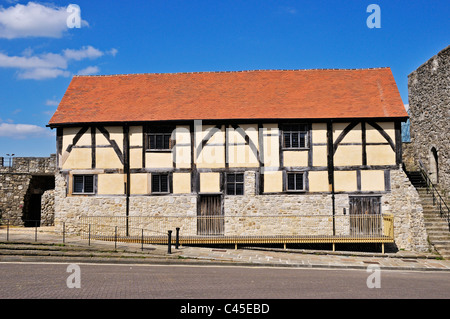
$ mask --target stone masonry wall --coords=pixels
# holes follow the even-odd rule
[[[129,227],[132,231],[140,234],[141,229],[146,229],[146,235],[156,235],[167,234],[167,230],[175,230],[176,227],[183,227],[184,231],[188,233],[196,232],[195,220],[197,213],[197,196],[189,194],[184,195],[156,196],[130,196]],[[126,196],[66,196],[66,178],[61,174],[56,174],[55,183],[55,225],[58,231],[62,229],[62,223],[65,222],[66,231],[77,233],[87,230],[82,228],[82,218],[87,216],[100,218],[103,220],[102,224],[112,226],[120,226],[122,232],[125,225],[126,207]]]
[[[256,195],[256,173],[248,170],[245,174],[245,196],[224,196],[223,204],[224,218],[224,235],[237,235],[241,236],[268,235],[307,234],[333,235],[332,219],[332,199],[330,194],[304,194]],[[180,227],[183,235],[197,235],[197,195],[192,194],[184,195],[154,196],[130,196],[129,228],[131,232],[139,236],[141,229],[146,229],[146,235],[158,235],[167,234],[167,230]],[[381,195],[382,213],[390,213],[394,215],[395,227],[394,232],[396,245],[400,249],[423,251],[428,250],[427,237],[418,194],[401,168],[391,171],[391,192]],[[66,223],[66,231],[73,232],[87,231],[81,227],[82,216],[96,216],[103,219],[103,224],[109,225],[110,235],[114,226],[121,226],[121,233],[125,222],[126,196],[66,196],[66,178],[61,174],[57,174],[55,194],[55,225],[61,230],[62,221]],[[335,223],[336,235],[349,235],[349,194],[336,194],[335,199],[336,214]]]
[[[419,194],[406,175],[402,168],[395,170],[391,170],[391,192],[382,196],[382,213],[390,213],[394,215],[394,234],[395,242],[398,248],[413,251],[418,251],[425,252],[429,250],[429,245],[427,239],[427,234],[424,221],[423,210],[420,200]]]
[[[432,155],[430,151],[432,147],[436,148],[438,157],[439,177],[439,183],[442,188],[448,192],[450,188],[450,86],[450,45],[426,62],[408,76],[409,102],[411,126],[411,142],[413,147],[416,164],[420,159],[430,173],[434,170],[432,166]]]
[[[50,190],[48,190],[43,193],[41,200],[41,221],[40,225],[43,226],[52,226],[54,222],[54,211],[55,213],[54,204],[54,189]]]
[[[31,176],[27,174],[0,174],[0,204],[1,218],[4,223],[8,222],[14,225],[23,225],[22,217],[22,213],[24,205],[24,200],[31,178]]]
[[[24,225],[23,218],[24,211],[27,206],[27,202],[29,195],[29,190],[33,176],[47,176],[51,177],[54,173],[56,162],[56,158],[53,154],[49,157],[17,157],[13,158],[12,166],[0,166],[0,211],[3,222],[8,222],[13,225]],[[7,161],[3,161],[3,158],[0,158],[0,163],[6,164]]]

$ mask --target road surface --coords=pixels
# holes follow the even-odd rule
[[[365,270],[352,270],[258,267],[214,266],[89,264],[36,263],[0,263],[0,298],[27,299],[176,299],[175,305],[169,309],[173,312],[192,311],[207,311],[207,308],[198,308],[204,304],[209,304],[215,307],[215,313],[229,311],[247,311],[248,302],[259,306],[250,305],[250,311],[255,311],[254,307],[259,307],[259,311],[271,309],[272,315],[275,308],[273,299],[373,299],[448,299],[450,295],[450,273],[441,271],[420,272],[392,271],[372,269],[369,273]],[[246,301],[243,306],[238,301],[242,299]],[[161,307],[167,307],[167,303],[161,302]],[[214,303],[215,298],[222,301]],[[268,304],[263,309],[261,304]],[[234,300],[230,304],[227,299]]]

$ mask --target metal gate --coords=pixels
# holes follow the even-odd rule
[[[367,235],[371,236],[376,235],[382,235],[381,196],[349,196],[350,208],[350,235]]]
[[[223,216],[221,195],[200,195],[199,206],[197,217],[197,235],[223,235],[224,229],[224,216]]]

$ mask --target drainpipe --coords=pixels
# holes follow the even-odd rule
[[[330,192],[331,190],[332,200],[332,205],[333,227],[333,236],[335,236],[335,195],[334,172],[334,155],[333,132],[333,126],[332,128],[333,121],[331,120],[327,123],[328,155],[328,168],[329,188]]]
[[[125,193],[126,195],[126,236],[129,236],[129,219],[128,221],[129,213],[129,208],[130,186],[130,166],[129,162],[130,154],[129,128],[128,124],[126,123],[123,128],[124,140],[124,172],[126,175]]]

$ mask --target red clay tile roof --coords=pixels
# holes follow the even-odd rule
[[[311,70],[266,70],[231,72],[214,72],[122,75],[100,76],[74,76],[57,110],[49,122],[49,126],[75,123],[154,121],[168,120],[255,119],[322,119],[408,117],[390,68],[377,68],[375,69],[333,69]]]

